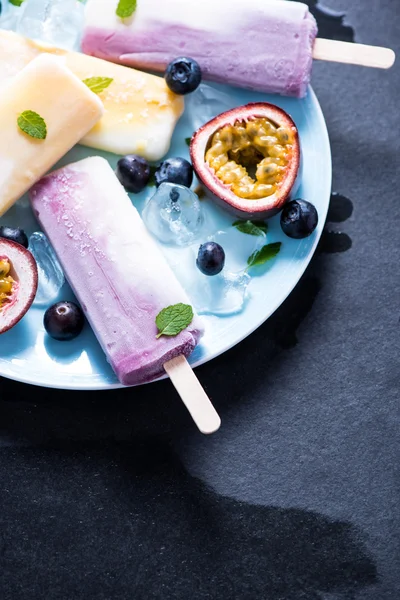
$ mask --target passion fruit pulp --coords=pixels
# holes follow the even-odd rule
[[[297,129],[291,117],[282,109],[269,103],[251,103],[221,114],[204,125],[192,137],[190,148],[191,159],[197,176],[215,201],[237,216],[245,219],[256,218],[263,219],[268,218],[280,211],[292,192],[298,179],[300,164],[300,143]]]
[[[38,274],[36,262],[31,253],[20,244],[6,239],[0,239],[0,334],[6,332],[19,322],[30,307],[35,297],[38,283]]]

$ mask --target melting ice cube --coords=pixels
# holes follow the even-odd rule
[[[252,277],[245,271],[236,272],[238,273],[223,270],[220,274],[212,277],[208,277],[201,274],[197,277],[198,283],[195,293],[195,301],[196,309],[199,314],[232,315],[241,312],[245,305],[246,300],[248,296],[248,287]]]
[[[147,200],[142,213],[142,217],[147,227],[155,237],[163,243],[180,246],[186,246],[191,244],[198,238],[203,226],[204,222],[203,210],[200,202],[196,194],[184,186],[170,183],[162,183],[152,197]]]
[[[83,3],[78,0],[26,0],[26,4],[24,12],[17,24],[17,32],[25,36],[47,42],[66,49],[77,49],[83,27],[84,13],[84,8]]]
[[[234,99],[228,94],[218,89],[206,84],[201,84],[196,91],[186,96],[185,101],[185,112],[193,131],[195,131],[217,115],[230,109],[235,106]]]
[[[46,304],[55,300],[65,282],[64,273],[56,255],[50,243],[45,235],[41,232],[34,232],[29,239],[29,249],[37,262],[39,278],[37,294],[34,303],[39,305]]]

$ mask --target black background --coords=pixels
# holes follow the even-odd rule
[[[89,393],[47,390],[0,379],[0,599],[5,600],[171,599],[354,600],[395,600],[400,598],[399,497],[399,352],[400,348],[399,269],[400,260],[399,131],[400,61],[388,72],[326,63],[314,64],[313,84],[326,118],[332,144],[334,197],[324,236],[311,265],[291,296],[270,320],[238,346],[196,371],[222,417],[223,426],[216,435],[206,438],[197,432],[168,380],[133,390]],[[345,23],[310,3],[319,18],[321,34],[351,40],[353,26],[357,42],[388,45],[400,53],[400,2],[396,0],[325,0],[331,9],[347,12]]]

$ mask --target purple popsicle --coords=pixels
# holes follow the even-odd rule
[[[174,337],[163,336],[157,339],[156,315],[164,308],[179,303],[190,304],[190,301],[118,180],[108,162],[101,157],[91,157],[55,171],[38,182],[29,193],[34,212],[56,251],[71,286],[80,302],[93,330],[120,382],[125,385],[134,385],[146,382],[165,374],[164,363],[178,356],[188,356],[194,349],[203,332],[202,324],[196,315],[187,328]]]
[[[85,16],[86,24],[82,44],[83,51],[88,54],[139,68],[163,71],[172,60],[180,56],[189,56],[200,64],[204,79],[219,82],[263,92],[300,97],[305,95],[311,74],[313,45],[317,32],[316,22],[305,4],[281,0],[170,0],[138,0],[136,9],[131,17],[123,19],[116,15],[118,0],[87,0]]]

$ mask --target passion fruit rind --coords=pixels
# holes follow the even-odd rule
[[[268,218],[280,211],[298,182],[300,167],[300,143],[297,129],[291,117],[279,107],[269,103],[252,103],[231,110],[221,114],[200,128],[191,139],[190,152],[193,165],[198,177],[214,200],[240,218]]]
[[[32,304],[37,291],[38,281],[38,273],[36,261],[31,253],[19,243],[6,239],[0,238],[0,334],[4,333],[16,325],[26,313]]]

